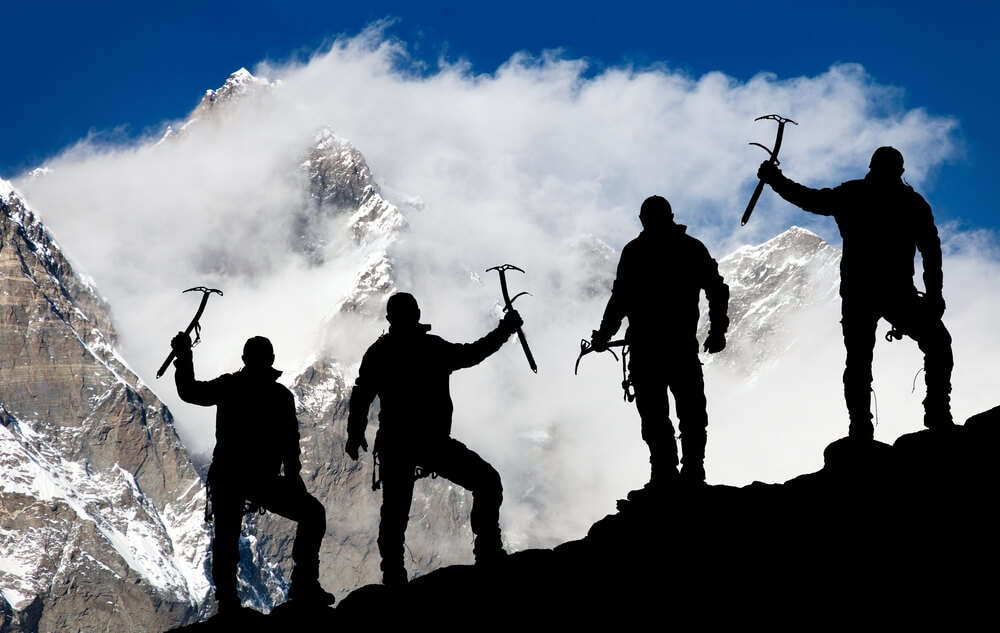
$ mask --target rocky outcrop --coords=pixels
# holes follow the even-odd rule
[[[316,264],[324,261],[333,222],[346,218],[346,229],[356,246],[374,246],[384,249],[407,224],[396,206],[384,199],[368,165],[362,153],[348,141],[336,135],[327,127],[317,134],[305,160],[300,166],[307,179],[308,202],[293,220],[293,245],[296,250],[303,252]]]
[[[77,275],[49,233],[16,192],[8,187],[0,191],[0,486],[0,600],[6,621],[2,631],[109,631],[148,630],[177,625],[199,616],[210,588],[205,575],[207,534],[201,518],[204,500],[203,486],[174,430],[170,412],[124,363],[115,350],[116,336],[107,305],[86,278]]]
[[[251,96],[266,92],[274,88],[276,84],[262,78],[256,77],[245,68],[241,68],[229,75],[224,83],[220,88],[207,90],[189,119],[196,119],[206,116],[211,112],[227,105],[238,102]]]
[[[841,439],[826,448],[824,469],[778,484],[754,483],[741,488],[725,486],[672,487],[635,491],[619,503],[619,511],[595,523],[585,538],[550,549],[517,552],[495,567],[452,566],[434,571],[395,591],[375,584],[354,591],[333,610],[289,603],[265,618],[242,613],[245,631],[287,629],[324,630],[336,627],[405,625],[422,616],[425,626],[446,630],[491,627],[588,626],[605,621],[712,626],[825,626],[834,622],[971,624],[991,615],[996,585],[992,573],[1000,559],[996,538],[997,520],[992,506],[1000,476],[994,453],[1000,445],[1000,406],[950,431],[923,431],[902,436],[892,445]],[[193,632],[223,631],[231,622],[215,619],[182,629]]]
[[[793,341],[788,339],[788,318],[808,307],[834,303],[838,299],[840,250],[828,244],[817,235],[799,227],[791,228],[762,244],[742,247],[719,260],[719,269],[730,289],[729,317],[731,324],[727,337],[727,348],[723,353],[710,357],[710,361],[744,372],[781,358]],[[700,322],[699,340],[704,340],[708,332],[707,302],[703,302],[703,312]],[[839,313],[839,307],[833,306],[834,315]]]

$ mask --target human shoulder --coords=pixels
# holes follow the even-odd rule
[[[426,333],[422,335],[425,345],[432,347],[442,347],[451,345],[451,343],[440,336],[434,334]]]
[[[869,187],[869,183],[864,179],[853,179],[842,183],[842,184],[833,188],[836,190],[847,191],[852,192],[865,190]]]
[[[644,242],[641,234],[625,244],[621,251],[621,257],[624,258],[629,256],[642,249]]]
[[[908,184],[904,184],[904,187],[907,194],[912,200],[915,205],[924,208],[930,209],[930,205],[922,195],[915,190]]]
[[[392,345],[388,333],[383,333],[372,343],[368,347],[364,354],[364,359],[375,358],[384,351],[388,347]]]
[[[698,255],[708,255],[709,251],[702,241],[690,234],[686,232],[686,226],[681,225],[674,237],[688,253]]]

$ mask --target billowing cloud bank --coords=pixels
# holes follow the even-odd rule
[[[591,76],[581,60],[515,55],[494,73],[476,75],[464,63],[444,64],[434,72],[416,72],[404,46],[375,29],[337,43],[301,65],[258,65],[255,74],[282,82],[267,98],[244,103],[217,121],[201,121],[172,142],[155,145],[155,139],[123,146],[84,141],[48,161],[49,175],[17,180],[67,251],[97,282],[116,310],[126,356],[150,383],[172,333],[185,324],[195,306],[177,291],[204,282],[225,288],[226,296],[210,305],[197,358],[199,375],[209,376],[238,367],[241,341],[258,332],[273,338],[280,366],[294,373],[314,353],[321,320],[351,284],[357,265],[335,241],[329,263],[313,269],[285,250],[290,212],[303,204],[303,177],[297,166],[318,127],[328,126],[355,144],[368,159],[387,197],[405,211],[412,228],[394,254],[399,285],[417,295],[435,331],[452,340],[472,340],[495,323],[498,288],[484,268],[509,261],[529,271],[512,284],[534,294],[520,303],[541,372],[531,375],[515,342],[482,367],[455,375],[456,434],[499,466],[507,488],[505,523],[516,542],[546,542],[574,535],[646,476],[646,450],[639,438],[637,413],[620,402],[617,369],[609,359],[593,359],[582,377],[571,376],[578,340],[598,324],[605,297],[584,290],[616,265],[581,247],[595,236],[617,250],[638,232],[637,207],[646,196],[658,192],[670,198],[677,216],[720,257],[740,244],[761,242],[795,223],[838,242],[832,221],[809,217],[766,192],[750,226],[740,230],[738,221],[763,154],[746,142],[773,142],[774,124],[752,122],[760,113],[781,112],[801,123],[788,129],[781,157],[786,173],[807,184],[828,185],[863,175],[873,148],[890,143],[904,151],[908,181],[920,190],[934,167],[955,154],[956,121],[902,108],[898,90],[878,84],[857,65],[837,65],[817,77],[780,78],[765,73],[744,82],[714,72],[695,79],[665,67],[608,69]],[[796,343],[783,362],[762,372],[751,382],[710,372],[710,480],[729,482],[781,479],[819,463],[821,447],[847,429],[839,387],[843,360],[836,303],[788,323],[788,340]],[[949,233],[946,291],[956,343],[956,411],[963,416],[990,404],[996,381],[983,371],[1000,350],[996,329],[998,301],[983,290],[999,270],[991,236]],[[879,345],[876,363],[883,440],[917,428],[920,394],[909,395],[911,375],[921,364],[914,344]],[[184,439],[198,453],[212,446],[211,418],[173,398],[172,384],[158,389],[178,414]],[[372,335],[366,331],[340,352],[345,363],[355,362]]]

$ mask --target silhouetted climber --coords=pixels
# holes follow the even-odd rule
[[[384,585],[398,585],[408,582],[403,560],[404,540],[415,479],[433,472],[473,492],[471,527],[475,536],[474,551],[477,564],[488,564],[504,556],[499,525],[499,510],[502,500],[502,487],[499,475],[493,467],[462,443],[450,437],[453,407],[449,389],[449,376],[455,370],[476,365],[498,350],[523,322],[516,310],[509,310],[496,329],[471,344],[453,344],[429,333],[430,325],[419,323],[420,311],[415,298],[406,292],[390,296],[386,306],[389,331],[376,340],[365,353],[351,396],[346,452],[353,459],[359,459],[359,448],[367,450],[365,435],[369,408],[376,395],[380,400],[379,427],[373,451],[383,492],[378,542]]]
[[[669,415],[668,388],[673,393],[677,411],[683,456],[682,479],[692,482],[705,482],[704,459],[708,423],[702,370],[698,355],[697,329],[700,291],[705,291],[709,304],[710,330],[703,349],[715,354],[725,349],[729,320],[727,315],[729,290],[718,270],[718,265],[701,242],[685,233],[686,227],[675,223],[671,205],[662,196],[651,196],[642,203],[640,214],[643,231],[623,248],[612,292],[599,329],[594,331],[591,343],[596,351],[604,350],[627,316],[629,323],[625,338],[631,349],[630,376],[641,421],[642,439],[650,446],[651,486],[670,482],[677,477],[678,457],[674,431]]]
[[[244,367],[235,373],[225,374],[207,382],[195,380],[190,337],[181,332],[170,341],[175,354],[175,380],[179,396],[186,402],[203,406],[217,406],[215,448],[207,482],[209,504],[206,518],[214,518],[215,537],[212,546],[212,574],[220,613],[240,609],[237,587],[238,545],[243,514],[264,508],[298,523],[292,554],[294,565],[288,596],[290,600],[332,605],[334,597],[322,589],[318,580],[319,549],[326,530],[325,510],[322,504],[308,493],[300,474],[298,422],[292,393],[276,381],[281,372],[273,368],[274,352],[268,338],[256,336],[247,340],[243,352]]]
[[[944,310],[941,244],[930,207],[923,197],[902,181],[903,155],[894,147],[879,147],[872,156],[868,173],[864,179],[848,181],[834,188],[812,189],[796,183],[785,177],[777,167],[766,161],[761,166],[757,175],[786,200],[810,212],[834,217],[843,239],[841,270],[842,324],[847,355],[843,379],[845,397],[850,419],[849,437],[870,440],[873,436],[871,408],[872,363],[877,323],[880,318],[888,319],[896,332],[915,338],[925,358],[925,425],[930,428],[948,428],[954,426],[950,409],[951,375],[953,364],[950,335],[942,321]],[[922,254],[926,294],[921,296],[913,284],[915,250]]]

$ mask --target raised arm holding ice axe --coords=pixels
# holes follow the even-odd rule
[[[953,366],[950,334],[942,322],[944,310],[941,244],[930,207],[923,197],[902,180],[903,155],[893,147],[879,147],[872,156],[868,173],[864,178],[845,182],[833,188],[811,189],[786,178],[772,161],[764,161],[758,171],[758,177],[786,200],[809,212],[834,217],[843,239],[841,270],[842,324],[847,355],[843,379],[845,399],[850,418],[849,437],[864,441],[873,439],[871,407],[872,363],[877,321],[883,317],[893,325],[893,333],[902,333],[915,339],[924,355],[926,388],[924,425],[933,429],[951,429],[954,425],[950,409],[951,374]],[[918,249],[922,256],[925,294],[918,293],[913,281],[915,253]]]

